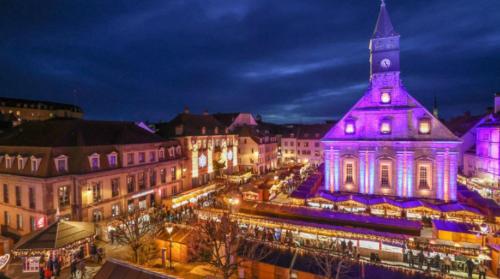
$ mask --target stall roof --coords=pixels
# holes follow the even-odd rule
[[[164,274],[159,273],[152,271],[124,262],[114,259],[107,259],[104,265],[100,269],[95,276],[94,279],[112,279],[116,278],[139,279],[173,279],[177,277],[175,277]]]
[[[78,222],[59,220],[40,230],[22,237],[18,243],[14,246],[14,250],[36,249],[58,249],[75,242],[95,235],[95,227],[93,223],[83,222]]]
[[[463,233],[470,233],[470,232],[473,228],[473,226],[469,224],[440,220],[432,220],[433,226],[438,230],[454,232]]]
[[[466,205],[464,205],[460,203],[452,203],[448,204],[440,205],[439,207],[442,212],[450,212],[463,211],[467,211],[480,215],[482,214],[476,209]]]

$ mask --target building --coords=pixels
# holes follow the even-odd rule
[[[400,78],[400,64],[399,35],[394,29],[384,2],[382,2],[375,29],[370,41],[370,77],[368,89],[361,98],[326,135],[323,139],[325,158],[325,190],[332,192],[341,191],[388,195],[403,197],[423,197],[449,201],[456,200],[456,191],[457,165],[460,143],[460,139],[453,134],[431,113],[407,92]]]
[[[169,122],[157,124],[157,133],[164,138],[176,139],[180,142],[183,152],[186,156],[188,161],[186,168],[188,183],[194,187],[207,184],[215,178],[216,174],[231,173],[238,170],[238,137],[214,117],[206,112],[202,114],[193,114],[186,108],[183,113],[179,114]]]
[[[464,174],[469,177],[475,177],[479,179],[482,185],[498,188],[500,184],[500,112],[496,112],[475,128],[476,140],[475,145],[464,153]]]
[[[284,163],[309,163],[318,166],[324,162],[323,148],[321,144],[321,140],[325,135],[327,131],[331,128],[333,124],[327,123],[325,124],[315,124],[293,125],[289,125],[286,127],[290,130],[283,134],[280,141],[281,153],[281,157]]]
[[[213,115],[218,120],[226,126],[232,132],[238,134],[239,144],[238,153],[239,159],[238,163],[243,171],[251,171],[254,173],[262,174],[275,169],[278,164],[278,137],[274,132],[275,124],[264,123],[255,119],[251,113],[218,113]]]
[[[51,119],[53,120],[28,122],[19,125],[0,137],[0,217],[3,231],[23,235],[44,227],[55,220],[57,216],[66,217],[76,221],[100,221],[119,214],[124,210],[136,206],[143,208],[159,202],[186,189],[181,180],[184,160],[180,145],[177,141],[164,139],[139,127],[135,123],[124,122],[90,121],[75,119]]]
[[[79,107],[75,105],[43,101],[12,98],[0,97],[0,112],[4,119],[12,119],[16,124],[25,121],[47,120],[53,118],[83,118],[83,110]]]

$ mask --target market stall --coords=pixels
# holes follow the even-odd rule
[[[401,205],[404,210],[406,210],[406,218],[420,220],[424,218],[438,219],[440,217],[441,213],[440,209],[436,206],[431,204],[426,203],[420,200],[413,200],[407,201],[402,203]]]
[[[478,224],[482,224],[485,219],[483,215],[477,209],[458,203],[453,203],[449,204],[446,204],[439,207],[441,211],[444,215],[446,219],[450,221],[467,222]]]
[[[40,230],[25,236],[16,244],[12,252],[13,256],[22,261],[23,272],[39,272],[40,261],[53,257],[57,257],[60,261],[61,267],[69,266],[72,255],[78,254],[86,258],[89,254],[90,245],[94,239],[95,235],[95,227],[93,223],[83,222],[76,222],[59,220]]]
[[[379,198],[377,198],[369,200],[369,202],[370,210],[371,214],[383,216],[401,217],[402,210],[401,205],[399,202],[394,201],[394,200],[383,197]]]

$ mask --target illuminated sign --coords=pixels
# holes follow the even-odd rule
[[[144,196],[150,194],[154,193],[154,190],[149,190],[147,191],[133,195],[132,198],[136,198]]]

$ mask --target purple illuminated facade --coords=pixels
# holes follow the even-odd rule
[[[461,143],[459,139],[407,92],[400,78],[399,47],[399,35],[394,29],[384,3],[382,2],[376,26],[370,42],[370,77],[368,89],[363,96],[323,138],[325,161],[325,189],[331,192],[342,191],[408,197],[421,197],[438,199],[448,201],[456,200],[456,185],[458,150]]]

